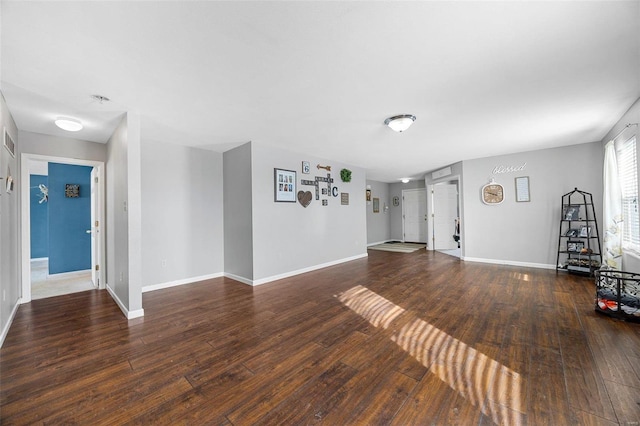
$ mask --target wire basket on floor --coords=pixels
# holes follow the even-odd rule
[[[615,270],[597,270],[595,273],[596,287],[596,293],[595,310],[613,317],[629,321],[640,322],[640,274],[633,273]]]

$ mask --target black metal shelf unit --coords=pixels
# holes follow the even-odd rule
[[[601,245],[592,194],[576,189],[562,196],[562,203],[558,243],[556,270],[563,270],[573,273],[593,275],[594,271],[600,268],[602,262]]]

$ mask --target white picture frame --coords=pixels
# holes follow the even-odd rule
[[[516,202],[531,202],[530,195],[529,176],[515,177],[516,197]]]

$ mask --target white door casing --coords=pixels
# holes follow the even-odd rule
[[[30,240],[31,234],[29,216],[30,218],[30,189],[28,184],[26,185],[21,185],[21,210],[20,215],[22,219],[20,227],[21,240],[20,261],[22,271],[21,276],[21,287],[22,291],[20,303],[27,303],[31,301],[31,270],[30,266],[31,248]],[[104,200],[105,188],[105,181],[104,177],[105,163],[100,161],[84,160],[26,153],[21,153],[21,175],[22,182],[29,182],[29,161],[34,160],[67,164],[89,166],[93,167],[98,177],[97,200],[98,209],[95,220],[98,220],[102,225],[105,214],[105,204]],[[98,253],[98,258],[100,266],[97,276],[101,289],[106,288],[105,273],[105,242],[103,238],[99,238],[96,244],[99,246]],[[95,265],[92,265],[92,269],[95,269]]]
[[[94,167],[91,172],[91,229],[87,231],[91,233],[91,265],[92,281],[95,287],[100,288],[100,270],[102,266],[100,263],[100,241],[102,237],[100,232],[102,223],[99,219],[100,203],[100,192],[98,171],[96,167]]]

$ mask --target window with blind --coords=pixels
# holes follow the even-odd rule
[[[638,182],[636,150],[636,137],[634,136],[619,146],[617,150],[617,158],[619,178],[622,191],[622,205],[624,222],[623,237],[623,249],[632,250],[640,253],[640,217],[638,207]]]

